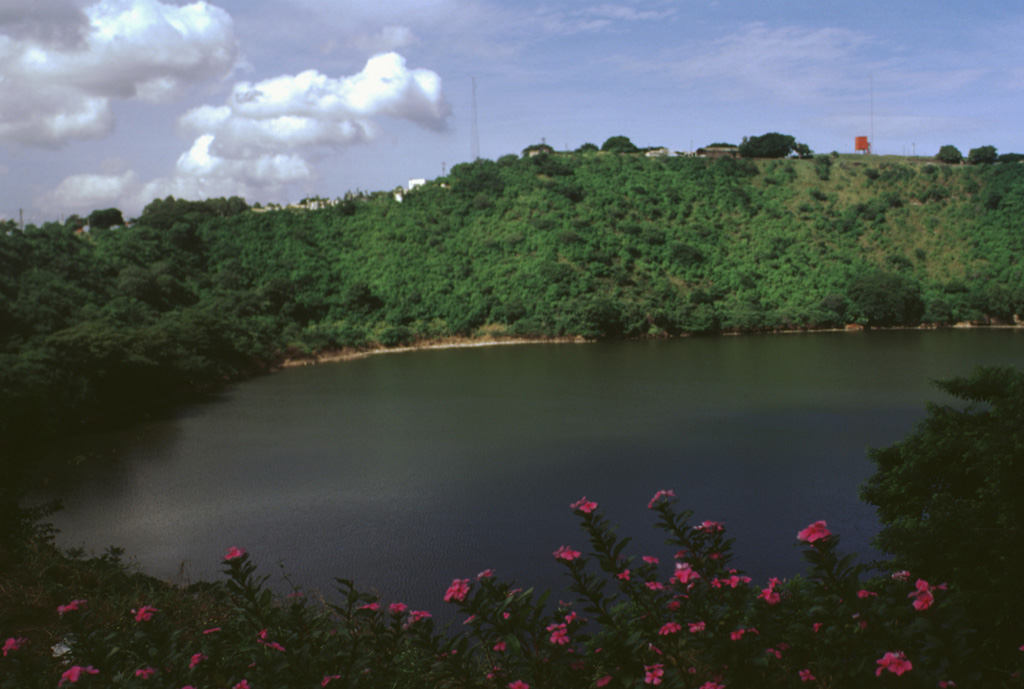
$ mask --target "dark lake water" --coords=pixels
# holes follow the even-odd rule
[[[976,364],[1024,365],[1024,331],[949,331],[755,336],[578,345],[529,345],[426,351],[287,370],[231,387],[213,399],[127,431],[82,439],[50,449],[52,462],[88,455],[90,460],[63,470],[52,490],[67,506],[56,518],[61,544],[99,553],[109,545],[121,546],[148,573],[175,580],[217,577],[221,557],[229,546],[244,546],[276,581],[279,560],[297,585],[330,593],[334,577],[353,578],[358,586],[436,613],[449,581],[495,567],[501,577],[543,589],[563,586],[562,570],[551,555],[559,545],[586,545],[568,504],[586,494],[633,540],[629,553],[672,557],[645,504],[657,489],[672,488],[697,519],[722,520],[736,540],[737,565],[759,580],[802,571],[794,534],[812,521],[825,518],[847,549],[871,556],[870,541],[877,527],[872,509],[858,501],[857,486],[873,472],[866,448],[886,446],[906,435],[924,414],[925,401],[952,402],[929,381],[969,373]]]

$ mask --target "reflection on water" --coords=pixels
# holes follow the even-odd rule
[[[230,388],[212,401],[184,409],[174,417],[51,450],[52,462],[83,454],[100,457],[64,472],[52,489],[67,505],[57,518],[62,544],[100,551],[110,544],[124,547],[148,573],[174,578],[182,566],[194,578],[216,576],[221,555],[232,545],[245,546],[265,568],[281,559],[296,583],[328,589],[335,576],[422,608],[435,610],[449,581],[494,566],[501,576],[543,588],[561,587],[561,571],[550,554],[561,544],[583,545],[568,503],[587,494],[633,539],[632,554],[658,553],[671,560],[645,503],[659,488],[673,488],[697,518],[724,521],[737,540],[738,565],[760,579],[799,572],[799,552],[792,545],[797,529],[824,518],[850,549],[865,553],[876,528],[872,511],[857,500],[856,487],[872,472],[865,448],[890,444],[911,430],[928,400],[947,401],[928,381],[970,371],[976,363],[1024,365],[1024,334],[1012,331],[899,332],[722,338],[584,345],[540,345],[417,352],[285,371]]]

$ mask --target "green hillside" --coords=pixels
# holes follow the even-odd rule
[[[1000,322],[1011,323],[1024,312],[1024,230],[1024,164],[953,166],[903,160],[825,156],[767,161],[661,157],[596,153],[504,157],[455,166],[450,174],[396,198],[392,192],[350,195],[319,210],[248,208],[242,200],[154,201],[130,226],[76,233],[77,219],[0,233],[0,435],[11,441],[117,419],[279,363],[282,358],[338,348],[388,346],[450,336],[641,337],[775,329]]]

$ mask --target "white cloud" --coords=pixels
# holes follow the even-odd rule
[[[443,130],[451,109],[443,97],[440,76],[426,69],[408,69],[404,58],[395,52],[372,57],[359,74],[335,79],[312,70],[253,83],[241,82],[235,85],[226,105],[218,107],[206,106],[189,111],[180,119],[182,130],[195,135],[213,134],[212,151],[229,158],[244,158],[253,154],[287,149],[343,146],[371,140],[379,129],[374,118],[387,116],[404,119],[436,131]]]
[[[155,197],[201,198],[238,195],[251,199],[272,196],[287,185],[311,181],[317,177],[311,159],[345,147],[374,140],[382,128],[379,119],[390,117],[406,120],[435,131],[443,131],[451,110],[444,98],[440,76],[427,69],[409,69],[403,56],[391,52],[370,58],[363,70],[352,76],[333,78],[312,70],[255,82],[236,83],[225,105],[197,107],[179,118],[180,130],[194,138],[191,147],[179,157],[172,174],[140,185],[132,172],[116,175],[75,175],[64,180],[52,196],[65,208],[90,208],[87,199],[119,198],[122,209],[134,214]]]
[[[62,181],[50,196],[63,208],[90,210],[119,203],[128,195],[132,194],[138,186],[137,178],[134,172],[128,171],[120,175],[92,174],[81,174],[70,176]]]
[[[155,102],[171,100],[191,84],[227,75],[239,59],[231,17],[221,9],[201,1],[179,7],[154,0],[101,0],[79,12],[70,2],[58,1],[48,10],[32,9],[51,2],[27,4],[20,1],[0,13],[0,82],[0,141],[55,147],[72,139],[95,138],[108,134],[114,125],[111,101],[133,99]],[[26,32],[14,30],[26,26]]]

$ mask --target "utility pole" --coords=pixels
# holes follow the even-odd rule
[[[870,150],[873,150],[875,145],[873,125],[874,124],[873,113],[873,74],[870,77],[870,138]]]
[[[478,124],[477,94],[475,77],[471,77],[472,83],[472,118],[471,141],[471,161],[479,160],[480,154],[479,133]]]

